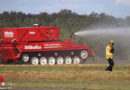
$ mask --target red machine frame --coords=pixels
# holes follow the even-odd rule
[[[69,51],[86,50],[87,50],[89,55],[92,56],[94,56],[93,50],[88,46],[86,45],[81,45],[73,43],[71,39],[67,40],[64,42],[60,40],[60,31],[59,27],[41,27],[37,26],[35,27],[30,27],[12,28],[3,28],[1,29],[2,39],[0,43],[0,56],[3,60],[4,62],[13,61],[18,61],[18,59],[20,59],[24,52],[25,53],[42,53],[50,51],[51,52]]]

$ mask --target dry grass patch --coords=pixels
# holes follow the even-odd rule
[[[15,78],[16,79],[36,79],[51,80],[69,80],[84,81],[99,81],[114,80],[130,80],[130,71],[123,71],[125,72],[121,71],[108,72],[104,71],[95,71],[79,70],[73,70],[71,71],[67,71],[63,72],[57,71],[41,72],[31,71],[33,72],[23,71],[16,71],[4,72],[0,72],[2,75],[3,76],[7,79]]]
[[[48,65],[43,66],[39,65],[36,66],[32,65],[0,65],[0,75],[1,75],[8,81],[12,81],[16,83],[16,86],[14,87],[23,87],[44,88],[42,87],[47,88],[78,88],[83,89],[83,88],[87,89],[100,90],[98,89],[107,90],[124,90],[125,87],[125,90],[130,90],[130,81],[129,83],[130,77],[130,65],[115,65],[114,68],[113,72],[108,72],[103,70],[108,66],[105,64],[82,64],[79,65],[56,65],[52,66]]]

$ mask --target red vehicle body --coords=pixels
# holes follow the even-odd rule
[[[89,46],[85,45],[80,45],[73,43],[71,39],[67,40],[64,42],[60,40],[60,31],[59,27],[55,27],[51,26],[48,27],[44,26],[37,26],[33,27],[29,27],[11,28],[2,28],[1,31],[1,37],[2,39],[0,43],[0,50],[1,54],[0,55],[2,59],[3,62],[15,61],[15,62],[19,61],[24,63],[39,64],[48,64],[46,63],[53,64],[57,64],[55,63],[61,64],[65,63],[66,64],[77,63],[81,63],[81,61],[87,59],[88,56],[94,56],[94,54],[92,50]]]

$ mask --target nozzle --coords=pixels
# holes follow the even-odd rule
[[[71,33],[70,36],[71,39],[72,37],[74,34],[75,33]]]

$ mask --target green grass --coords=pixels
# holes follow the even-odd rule
[[[25,87],[28,88],[32,87],[30,88],[69,88],[82,89],[86,89],[97,90],[101,89],[102,90],[130,90],[130,82],[128,81],[119,82],[117,81],[66,81],[54,80],[56,81],[52,80],[13,80],[16,84],[15,88],[16,87],[21,88]]]
[[[9,65],[2,65],[4,66],[0,66],[0,71],[35,71],[39,72],[52,71],[67,71],[72,70],[76,68],[76,66],[67,66],[69,67],[63,66],[50,66],[48,65],[44,66],[40,66],[26,65],[20,65],[22,66],[18,65],[11,65],[13,66]],[[62,68],[61,69],[61,67],[62,67]]]
[[[83,65],[58,65],[50,66],[48,65],[44,66],[38,65],[40,66],[26,65],[0,65],[0,75],[2,75],[5,79],[6,82],[12,82],[16,84],[12,87],[22,88],[24,87],[27,88],[67,88],[78,89],[97,90],[130,90],[130,65],[115,65],[113,72],[107,72],[103,70],[108,66],[106,65],[98,65],[94,64],[90,65],[91,64],[87,64]]]
[[[80,65],[79,66],[77,65],[71,65],[73,66],[69,65],[65,65],[61,66],[62,65],[52,66],[47,65],[45,66],[40,66],[26,65],[1,65],[0,67],[0,71],[35,71],[39,72],[52,71],[64,71],[62,72],[66,71],[77,70],[75,69],[82,70],[93,70],[91,71],[96,70],[96,71],[99,70],[105,70],[103,69],[107,66],[105,65],[100,65],[102,66],[98,65],[94,65],[96,66],[92,65],[93,66],[89,65],[88,66],[86,65],[82,65],[84,66]],[[117,67],[116,65],[114,69],[117,71],[122,71],[130,69],[130,66],[128,65],[118,65]]]

